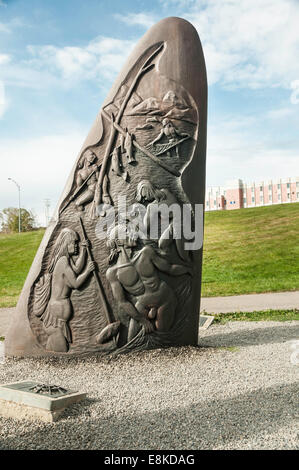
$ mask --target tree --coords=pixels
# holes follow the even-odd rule
[[[3,209],[0,213],[0,222],[2,226],[2,232],[18,232],[19,228],[19,208],[10,207]],[[29,231],[33,230],[36,225],[36,219],[33,213],[21,207],[21,232]]]

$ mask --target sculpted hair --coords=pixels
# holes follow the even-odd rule
[[[78,169],[82,169],[84,166],[85,161],[87,158],[88,154],[92,154],[93,158],[93,164],[97,159],[97,157],[95,153],[88,149],[88,150],[85,151],[79,161],[77,167],[78,165]]]
[[[62,229],[58,237],[54,246],[53,252],[51,257],[51,261],[48,269],[49,273],[52,273],[59,258],[63,256],[69,256],[67,248],[68,244],[78,239],[78,234],[74,231],[68,228],[63,228],[65,229]]]
[[[165,193],[154,186],[150,181],[146,180],[143,180],[138,183],[136,194],[136,200],[141,203],[144,197],[147,201],[153,202],[151,201],[155,200],[159,202],[166,199],[166,197]]]

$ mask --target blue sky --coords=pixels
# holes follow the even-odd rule
[[[299,32],[299,0],[153,0],[149,1],[127,0],[98,1],[94,0],[0,0],[0,140],[1,180],[0,209],[17,204],[17,190],[7,178],[12,177],[21,184],[23,207],[34,210],[39,217],[40,223],[44,223],[44,199],[49,198],[53,210],[82,144],[103,101],[127,57],[137,42],[151,25],[167,16],[179,16],[188,20],[196,27],[202,42],[206,60],[209,86],[208,146],[207,155],[207,185],[223,185],[227,180],[241,178],[248,182],[299,175]]]

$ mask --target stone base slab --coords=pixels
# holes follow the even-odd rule
[[[56,421],[67,407],[86,398],[86,393],[68,391],[68,392],[59,396],[49,396],[49,394],[37,393],[28,390],[29,387],[38,383],[30,381],[22,381],[0,385],[0,415],[12,418],[21,419],[40,420],[46,422],[52,422]]]
[[[11,418],[20,420],[39,421],[45,422],[49,423],[57,421],[65,409],[65,408],[58,411],[51,411],[22,404],[0,399],[0,415],[6,418]]]

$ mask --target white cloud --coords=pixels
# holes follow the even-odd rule
[[[122,65],[136,43],[130,40],[124,40],[108,37],[97,37],[85,46],[80,47],[68,46],[60,48],[52,45],[40,46],[27,46],[28,57],[18,62],[15,61],[13,57],[6,54],[0,54],[0,66],[5,64],[5,67],[0,67],[0,80],[5,81],[9,85],[39,90],[48,89],[52,87],[67,88],[71,88],[77,83],[84,80],[96,82],[100,86],[107,86],[107,81],[113,81],[120,70]]]
[[[13,178],[21,185],[21,202],[22,206],[28,209],[33,209],[38,215],[40,219],[40,223],[45,223],[43,219],[44,215],[44,199],[49,198],[51,202],[51,212],[53,212],[87,133],[85,129],[78,132],[59,135],[51,135],[23,140],[13,139],[0,142],[0,154],[2,173],[0,210],[6,207],[17,205],[17,196],[16,189],[8,180],[8,176]]]
[[[293,91],[291,95],[290,100],[292,104],[299,104],[299,80],[294,80],[291,84],[291,88]]]
[[[151,13],[141,12],[143,13],[129,13],[126,15],[115,14],[114,17],[120,21],[130,26],[140,26],[145,28],[149,28],[157,21],[157,17]]]
[[[183,0],[179,2],[181,7],[185,6],[184,12],[182,16],[189,20],[197,29],[202,41],[207,67],[209,84],[220,83],[224,86],[230,86],[256,88],[270,86],[280,86],[288,88],[291,81],[299,78],[299,37],[298,33],[299,15],[299,2],[292,0],[258,0],[212,0],[206,2],[198,1],[192,2]]]
[[[10,33],[11,31],[11,30],[7,24],[1,23],[0,24],[0,32],[6,33]],[[1,7],[1,2],[0,5]]]
[[[10,21],[6,23],[0,22],[0,33],[12,33],[13,30],[17,27],[29,26],[28,24],[24,23],[24,22],[21,18],[17,17],[15,17],[10,20]],[[3,6],[8,6],[3,3],[1,3],[1,0],[0,1],[0,7]]]
[[[266,117],[274,120],[279,119],[283,119],[290,116],[294,113],[294,109],[293,109],[290,107],[281,107],[283,108],[275,109],[271,110],[266,113]]]
[[[272,134],[269,136],[262,136],[257,135],[252,125],[253,117],[237,116],[225,116],[211,124],[208,131],[207,160],[207,185],[211,186],[222,185],[228,180],[240,178],[247,182],[254,181],[260,181],[283,177],[299,175],[299,141],[290,142],[282,135],[274,139]],[[265,118],[274,119],[275,111],[277,111],[277,119],[279,116],[279,110],[272,111],[272,115],[267,113],[256,118],[256,125],[259,127],[263,125],[266,129]]]
[[[60,78],[67,80],[65,84],[71,86],[75,81],[84,80],[95,80],[99,83],[106,79],[113,79],[119,70],[135,44],[132,40],[123,40],[107,37],[98,37],[82,47],[67,47],[59,48],[51,45],[45,46],[28,46],[27,49],[33,58],[26,63],[34,70],[48,70],[49,73],[57,76],[57,71],[60,75]]]
[[[9,61],[10,63],[11,58],[8,54],[0,54],[0,66],[8,63]]]

